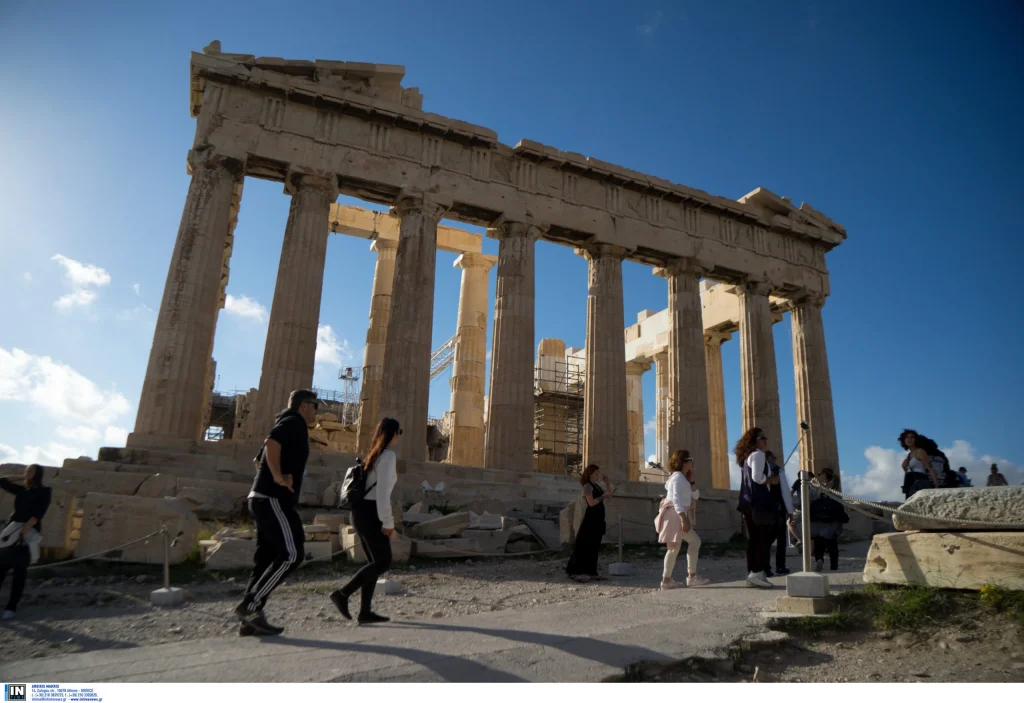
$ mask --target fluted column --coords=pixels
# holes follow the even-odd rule
[[[534,260],[535,242],[542,232],[538,227],[524,223],[506,222],[489,231],[490,236],[500,239],[492,343],[491,373],[488,400],[485,465],[489,468],[523,471],[531,471],[533,466],[534,363],[535,279]]]
[[[620,247],[599,244],[575,251],[588,260],[589,286],[587,316],[586,361],[584,396],[585,423],[583,465],[596,464],[611,478],[627,479],[628,450],[623,292],[622,281],[622,261],[627,252]]]
[[[493,258],[477,253],[464,253],[455,260],[454,267],[462,270],[457,329],[451,383],[451,430],[447,463],[469,466],[483,466],[484,454],[484,389],[486,354],[486,337],[488,297],[488,273],[495,263]]]
[[[390,313],[385,344],[381,398],[377,418],[388,416],[396,418],[403,427],[404,434],[396,452],[400,458],[421,461],[428,455],[426,445],[437,235],[437,225],[446,209],[436,202],[419,197],[402,197],[395,205],[395,212],[401,218]]]
[[[376,426],[381,395],[384,351],[391,305],[397,247],[397,240],[376,239],[371,245],[371,250],[377,254],[363,363],[357,426],[357,445],[359,454],[366,454]]]
[[[809,428],[800,449],[801,469],[807,471],[820,471],[827,466],[833,468],[838,482],[840,476],[839,457],[831,387],[822,317],[822,308],[825,302],[825,296],[821,294],[805,294],[790,303],[797,412],[797,421],[807,421]]]
[[[760,427],[768,438],[768,448],[774,451],[780,461],[784,459],[782,439],[776,363],[772,330],[773,318],[769,303],[769,294],[774,286],[767,282],[749,281],[734,288],[739,297],[741,377],[743,432],[754,426]]]
[[[706,332],[704,336],[707,379],[711,459],[711,486],[715,488],[730,489],[729,463],[729,451],[721,348],[724,343],[732,338],[731,332]]]
[[[329,226],[329,207],[337,195],[337,182],[333,176],[290,173],[284,191],[292,196],[283,242],[269,321],[253,427],[253,440],[261,442],[273,425],[275,415],[286,407],[289,394],[295,389],[307,389],[312,386]]]
[[[692,259],[679,259],[662,268],[656,269],[655,273],[667,278],[669,303],[668,396],[667,430],[669,453],[686,448],[693,458],[695,475],[699,485],[711,485],[711,465],[710,438],[702,312],[699,281],[706,270]]]
[[[628,361],[625,366],[627,389],[628,460],[627,461],[628,479],[632,481],[639,481],[641,471],[646,464],[646,460],[644,440],[644,416],[642,382],[643,374],[651,368],[651,363],[642,361]]]
[[[230,228],[235,187],[244,177],[244,163],[206,151],[192,150],[188,159],[192,177],[169,267],[139,404],[134,433],[193,440],[201,436],[206,377],[214,340],[224,252]]]
[[[669,369],[668,353],[667,349],[654,355],[656,372],[656,411],[655,415],[656,431],[656,460],[666,470],[669,457],[668,448],[667,417],[669,386]]]

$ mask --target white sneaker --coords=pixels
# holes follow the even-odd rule
[[[0,618],[0,619],[5,620],[10,620],[15,618],[15,612],[10,610],[5,610]]]
[[[752,572],[747,575],[746,581],[750,587],[765,588],[772,588],[772,584],[768,581],[762,572]]]
[[[815,573],[816,572],[822,572],[824,564],[823,560],[816,560],[814,568]]]
[[[688,576],[686,581],[687,587],[694,587],[703,586],[709,584],[710,582],[708,578],[698,575]]]
[[[670,590],[680,588],[682,584],[673,580],[668,582],[661,582],[660,589],[664,591],[665,590]]]

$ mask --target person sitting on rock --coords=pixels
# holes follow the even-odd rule
[[[927,452],[920,442],[922,438],[915,430],[905,429],[900,435],[898,440],[902,448],[909,452],[901,464],[904,471],[903,493],[908,499],[920,489],[938,487],[938,478],[931,465],[930,458]]]
[[[13,570],[13,580],[8,602],[2,616],[3,621],[14,618],[24,589],[29,565],[38,558],[38,551],[34,556],[32,550],[37,550],[42,527],[42,519],[50,506],[52,489],[43,485],[43,468],[35,463],[25,467],[22,486],[5,478],[0,478],[0,489],[14,495],[14,511],[7,523],[3,534],[11,533],[5,541],[12,541],[10,545],[0,549],[0,588],[9,570]]]
[[[998,470],[997,464],[993,463],[990,469],[990,474],[987,480],[987,486],[1009,486],[1008,482],[1004,475],[1000,472]]]
[[[959,467],[958,473],[960,480],[960,485],[963,487],[972,487],[972,480],[968,477],[966,467]]]

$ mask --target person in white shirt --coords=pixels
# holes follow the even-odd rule
[[[387,622],[390,618],[372,612],[372,600],[378,578],[390,568],[392,560],[391,540],[396,534],[391,503],[391,493],[397,481],[397,459],[393,449],[399,441],[402,431],[397,420],[385,417],[381,420],[376,429],[364,462],[366,492],[363,498],[354,501],[352,508],[352,522],[367,558],[367,564],[341,588],[331,593],[330,600],[346,619],[352,620],[347,601],[356,590],[360,590],[361,600],[357,623],[363,625]]]
[[[741,468],[741,483],[737,510],[743,515],[748,537],[746,553],[748,573],[746,580],[751,587],[772,588],[773,584],[765,577],[764,568],[769,562],[773,529],[777,521],[777,512],[773,503],[768,486],[769,470],[765,455],[769,440],[759,427],[753,427],[746,431],[734,448],[735,459]]]
[[[675,451],[669,461],[670,475],[665,485],[667,494],[662,504],[656,524],[659,534],[659,542],[667,544],[661,589],[666,590],[682,585],[671,578],[682,541],[688,542],[686,586],[700,586],[709,583],[708,578],[697,575],[698,555],[701,541],[695,529],[695,503],[700,494],[693,481],[693,460],[688,450]]]

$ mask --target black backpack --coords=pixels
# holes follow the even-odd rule
[[[366,487],[366,479],[368,471],[360,458],[357,464],[347,469],[339,494],[340,498],[338,507],[347,510],[351,510],[356,502],[364,498],[370,489],[374,487],[376,482]]]

